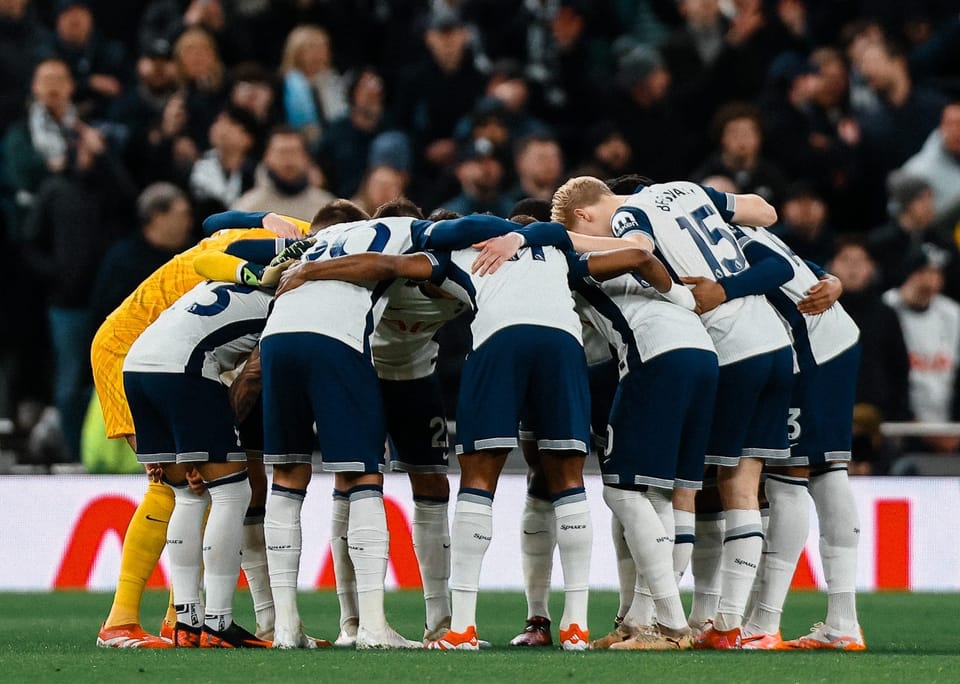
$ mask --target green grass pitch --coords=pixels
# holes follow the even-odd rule
[[[95,648],[96,631],[110,604],[109,594],[53,593],[45,594],[0,594],[0,681],[7,682],[244,682],[339,681],[446,682],[475,681],[552,682],[865,682],[960,682],[960,637],[955,627],[960,607],[960,594],[866,594],[858,600],[869,649],[866,653],[797,652],[565,653],[556,650],[520,651],[505,646],[523,624],[525,606],[522,595],[513,593],[482,593],[479,602],[479,635],[495,644],[492,650],[479,653],[315,651],[305,652],[223,651],[116,651]],[[783,627],[784,638],[798,637],[825,614],[825,595],[814,593],[793,593],[787,603]],[[301,611],[309,633],[331,639],[336,635],[337,615],[335,594],[301,593]],[[395,592],[387,595],[388,617],[396,628],[410,638],[422,634],[422,598],[417,592]],[[616,608],[616,596],[608,592],[592,593],[590,616],[593,635],[605,634]],[[145,598],[143,613],[147,627],[156,631],[167,595],[151,591]],[[254,627],[247,594],[237,596],[239,623]],[[560,615],[559,596],[555,596],[554,615]]]

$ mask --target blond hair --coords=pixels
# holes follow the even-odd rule
[[[288,34],[284,46],[280,70],[283,75],[292,70],[302,70],[300,53],[310,43],[314,41],[320,41],[326,46],[328,62],[332,62],[332,48],[329,34],[326,30],[316,25],[304,24],[296,27]]]
[[[603,181],[591,176],[580,176],[569,179],[555,191],[552,199],[551,220],[569,227],[576,222],[575,210],[597,203],[602,197],[614,194]]]

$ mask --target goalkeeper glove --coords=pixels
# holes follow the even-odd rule
[[[316,241],[316,237],[310,237],[294,242],[286,247],[283,251],[276,255],[270,262],[269,266],[275,266],[290,260],[299,259]]]

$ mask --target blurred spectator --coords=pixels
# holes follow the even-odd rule
[[[944,107],[941,115],[940,126],[930,134],[920,151],[908,160],[901,169],[906,172],[924,179],[932,189],[937,222],[954,223],[960,218],[960,101],[956,101]]]
[[[30,106],[26,121],[11,128],[7,141],[10,160],[15,160],[21,176],[35,193],[22,229],[27,245],[25,256],[35,282],[44,289],[48,299],[47,318],[54,350],[54,393],[65,441],[66,458],[74,462],[79,456],[80,430],[90,385],[88,351],[92,336],[89,296],[97,268],[119,225],[126,222],[128,205],[135,193],[133,183],[117,160],[110,154],[103,136],[95,129],[79,120],[70,99],[73,84],[66,65],[61,60],[47,60],[37,66],[34,88],[36,99]]]
[[[381,164],[371,166],[365,175],[358,191],[350,200],[372,215],[380,205],[398,198],[404,194],[406,185],[407,175],[391,166]]]
[[[785,181],[780,169],[760,155],[763,141],[760,114],[753,105],[742,103],[732,103],[720,109],[714,119],[713,132],[720,149],[693,174],[697,179],[712,175],[726,175],[733,180],[739,193],[756,193],[774,205],[778,205],[783,196]]]
[[[888,180],[888,209],[891,221],[872,231],[867,245],[880,268],[882,288],[887,289],[899,286],[905,277],[904,269],[909,262],[912,249],[925,245],[925,249],[939,252],[938,261],[946,276],[947,292],[951,296],[960,295],[960,254],[951,236],[941,236],[934,228],[934,200],[930,185],[924,179],[895,171]]]
[[[600,178],[609,178],[619,176],[627,172],[628,167],[632,167],[632,149],[618,126],[609,120],[604,120],[597,124],[587,131],[585,138],[586,156],[578,170],[571,176],[590,175]]]
[[[276,90],[274,80],[268,71],[257,63],[248,61],[237,65],[230,73],[229,103],[234,106],[248,111],[256,119],[262,130],[268,130],[279,122],[280,116]]]
[[[620,57],[615,82],[619,96],[610,108],[612,117],[624,136],[632,152],[634,168],[653,179],[685,177],[703,146],[704,137],[696,133],[697,128],[687,125],[703,113],[702,109],[684,107],[673,91],[673,80],[657,50],[644,46],[636,46]]]
[[[345,79],[334,68],[329,33],[317,26],[304,25],[296,27],[288,36],[285,43],[281,68],[283,79],[283,103],[287,123],[304,134],[311,150],[317,151],[325,129],[330,122],[347,114],[348,105]]]
[[[508,194],[508,198],[515,202],[523,198],[531,198],[550,201],[554,192],[563,180],[564,162],[562,151],[556,140],[544,134],[534,134],[524,138],[515,145],[514,154],[517,182],[516,187]]]
[[[464,144],[458,151],[455,172],[461,188],[460,194],[441,204],[444,209],[463,215],[488,212],[505,218],[513,202],[501,192],[501,184],[504,170],[500,162],[494,154],[492,144],[482,139]]]
[[[80,117],[87,119],[96,119],[105,116],[112,101],[120,94],[127,75],[126,55],[122,44],[102,37],[97,31],[92,10],[88,2],[84,0],[57,0],[55,4],[57,14],[55,23],[56,53],[70,67],[76,86],[75,101]]]
[[[866,476],[886,475],[894,458],[897,454],[892,442],[884,437],[880,429],[883,419],[880,412],[875,406],[868,404],[855,404],[854,409],[851,460],[848,465],[849,475]]]
[[[898,421],[910,420],[912,416],[909,404],[908,375],[910,367],[905,343],[897,314],[883,302],[877,284],[876,267],[863,242],[855,238],[844,238],[838,243],[835,254],[828,268],[843,284],[843,292],[839,301],[860,328],[861,362],[858,376],[857,403],[872,406],[879,410],[883,420]]]
[[[204,217],[226,209],[234,204],[254,183],[255,160],[250,156],[258,137],[257,121],[245,110],[229,105],[215,120],[210,130],[211,149],[207,150],[193,166],[189,182],[190,194],[194,201],[199,215]]]
[[[922,147],[928,135],[936,128],[947,100],[942,94],[915,84],[909,72],[905,54],[889,40],[868,45],[862,49],[857,66],[878,99],[876,108],[857,112],[862,138],[862,152],[864,156],[864,168],[876,197],[881,197],[882,184],[887,174],[903,164]]]
[[[216,43],[209,33],[201,28],[189,28],[178,37],[174,44],[173,53],[178,75],[179,83],[183,93],[186,121],[185,133],[191,138],[198,149],[204,149],[208,144],[208,133],[226,98],[224,90],[224,66],[221,61]]]
[[[9,124],[21,116],[23,104],[28,95],[34,66],[50,49],[49,42],[42,27],[37,20],[30,6],[30,0],[0,0],[0,136],[5,132]]]
[[[310,159],[302,133],[290,127],[284,126],[275,129],[269,136],[262,162],[257,169],[255,186],[234,202],[231,208],[246,211],[271,211],[307,220],[313,217],[319,207],[335,198],[332,194],[311,184],[309,175]]]
[[[819,179],[828,187],[837,182],[837,175],[845,171],[847,164],[847,149],[837,135],[834,127],[827,121],[818,120],[815,104],[821,81],[818,68],[799,53],[782,53],[775,59],[769,70],[767,86],[762,102],[765,148],[769,157],[791,178]]]
[[[110,313],[149,275],[189,245],[193,223],[190,204],[186,193],[173,184],[160,182],[150,185],[141,192],[135,203],[141,230],[114,243],[101,261],[93,286],[90,299],[93,329],[97,328]]]
[[[798,181],[787,188],[783,203],[779,212],[781,221],[771,230],[777,235],[800,257],[822,265],[830,260],[836,236],[828,221],[828,209],[822,197],[810,182]]]
[[[922,249],[914,249],[905,270],[910,273],[900,287],[884,293],[883,301],[897,311],[910,359],[909,386],[910,405],[915,421],[939,423],[954,421],[960,417],[957,387],[957,365],[960,346],[960,304],[942,294],[943,276],[940,264]],[[925,437],[924,442],[938,452],[956,452],[960,446],[960,437]]]
[[[349,197],[355,194],[366,169],[371,141],[385,128],[384,113],[384,87],[383,80],[375,69],[367,67],[353,73],[348,89],[349,110],[347,115],[331,123],[322,143],[319,155],[320,164],[334,194],[340,197]]]
[[[486,96],[482,102],[492,98],[500,102],[504,108],[500,112],[507,127],[510,140],[517,140],[529,134],[549,130],[545,123],[530,113],[530,86],[523,74],[522,65],[514,60],[502,60],[493,64],[486,87]]]
[[[162,119],[167,105],[176,89],[177,75],[172,59],[172,44],[164,38],[157,38],[142,47],[136,66],[137,81],[113,102],[109,116],[112,122],[123,129],[126,141],[124,158],[135,179],[142,185],[155,176],[175,177],[171,169],[158,170],[158,160],[152,149],[156,143],[151,140],[151,131],[157,130],[157,138],[162,138]],[[186,120],[182,105],[175,111],[183,113],[184,117],[180,126],[169,126],[171,138],[182,130]]]
[[[429,174],[428,182],[432,182],[438,171],[453,161],[456,150],[453,134],[456,122],[470,111],[483,89],[483,79],[470,57],[470,33],[458,14],[447,11],[432,14],[423,35],[429,53],[425,59],[407,68],[402,74],[396,93],[395,110],[398,123],[412,135],[416,148],[423,151],[424,171]]]

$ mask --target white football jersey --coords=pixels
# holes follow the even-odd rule
[[[764,245],[787,260],[793,269],[794,276],[781,286],[776,294],[767,294],[767,298],[785,321],[790,325],[798,361],[802,370],[810,361],[818,365],[828,362],[854,345],[859,339],[859,328],[839,302],[835,302],[828,310],[818,315],[805,315],[797,311],[796,305],[805,298],[807,291],[820,280],[806,263],[775,235],[763,228],[736,227],[736,231],[753,240]]]
[[[691,311],[663,299],[655,289],[630,273],[600,283],[589,277],[586,265],[589,256],[585,254],[573,268],[576,272],[571,284],[574,289],[578,312],[616,349],[622,378],[638,363],[645,362],[663,353],[678,349],[700,349],[715,352],[714,345],[697,315]]]
[[[468,309],[468,305],[459,299],[429,294],[429,287],[408,280],[398,280],[385,292],[386,304],[383,314],[371,340],[374,363],[379,377],[388,380],[411,380],[430,376],[435,370],[439,345],[433,339],[437,331],[446,323]]]
[[[750,267],[737,240],[727,223],[735,211],[735,197],[684,180],[648,186],[629,198],[612,216],[611,225],[614,235],[621,237],[640,231],[653,242],[657,255],[674,277],[703,277],[716,280],[739,273]],[[765,297],[755,295],[728,301],[700,317],[714,343],[721,366],[791,345],[785,326]]]
[[[263,333],[264,337],[278,333],[309,332],[321,334],[338,340],[364,354],[369,353],[369,338],[378,323],[386,302],[382,296],[387,286],[376,282],[357,284],[342,281],[327,280],[308,282],[278,298]],[[340,224],[316,233],[317,242],[300,257],[302,261],[329,260],[343,255],[373,252],[395,255],[407,253],[414,249],[411,227],[417,220],[405,216]]]
[[[123,371],[159,373],[183,373],[201,376],[218,382],[221,372],[232,370],[241,356],[251,351],[258,341],[266,319],[272,294],[248,286],[209,281],[197,285],[182,296],[141,333],[128,352],[123,365]]]
[[[457,250],[449,253],[449,260],[441,287],[473,307],[476,314],[471,326],[474,350],[495,333],[507,327],[518,325],[535,325],[554,328],[568,332],[582,344],[580,319],[574,310],[574,302],[567,283],[568,269],[566,255],[556,247],[523,247],[512,260],[504,262],[496,273],[481,277],[470,272],[471,266],[479,253],[473,249]]]
[[[909,381],[910,406],[916,420],[930,422],[947,422],[951,420],[960,347],[960,304],[943,295],[935,296],[926,310],[918,311],[911,308],[904,303],[897,288],[884,293],[882,301],[896,311],[900,322],[910,362]]]
[[[585,316],[581,315],[582,337],[585,355],[588,366],[592,366],[605,363],[613,359],[611,351],[611,346],[606,337],[598,330],[593,325]],[[578,304],[576,309],[579,314],[581,310]]]

